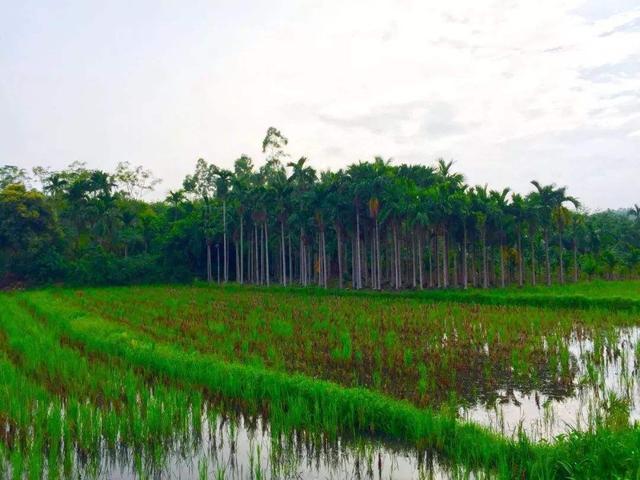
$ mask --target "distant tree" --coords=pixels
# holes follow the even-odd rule
[[[22,168],[16,166],[10,165],[5,165],[0,167],[0,190],[12,184],[27,184],[29,180],[29,176],[26,170]]]
[[[217,171],[216,167],[207,163],[204,159],[201,158],[197,161],[195,173],[187,176],[184,180],[183,185],[184,190],[194,195],[203,202],[202,219],[202,226],[206,243],[207,258],[206,269],[208,282],[213,282],[212,267],[212,253],[211,249],[214,241],[213,206],[213,201],[215,194]]]

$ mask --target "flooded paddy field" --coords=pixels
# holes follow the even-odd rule
[[[640,312],[633,309],[578,309],[444,302],[385,295],[309,295],[298,291],[196,287],[148,287],[35,291],[3,296],[0,317],[0,371],[3,387],[0,400],[0,462],[3,478],[511,478],[599,478],[606,470],[628,478],[638,472],[640,397],[638,363],[640,356]]]

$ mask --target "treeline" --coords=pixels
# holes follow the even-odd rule
[[[200,277],[209,281],[263,284],[278,283],[376,289],[474,287],[561,283],[597,277],[614,278],[636,277],[640,272],[640,206],[629,210],[587,213],[565,189],[532,181],[532,190],[527,195],[467,185],[462,175],[453,171],[451,162],[438,161],[434,166],[396,165],[382,159],[352,164],[344,170],[317,172],[303,158],[289,163],[286,137],[271,127],[263,141],[264,163],[258,168],[247,155],[236,159],[232,172],[198,159],[195,171],[184,179],[182,189],[170,192],[164,201],[147,202],[140,199],[159,183],[150,171],[123,163],[113,172],[90,169],[78,162],[61,171],[38,167],[31,174],[14,166],[0,167],[0,284],[4,286],[61,282],[75,284],[119,284],[149,282],[190,281]]]

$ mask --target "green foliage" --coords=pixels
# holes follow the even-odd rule
[[[289,161],[287,136],[270,126],[262,143],[264,162],[259,168],[245,154],[235,161],[233,172],[198,158],[193,172],[185,177],[180,190],[170,191],[163,202],[148,202],[141,199],[159,183],[150,170],[121,161],[113,172],[87,168],[84,163],[74,163],[59,172],[36,166],[33,173],[42,192],[25,189],[31,178],[23,169],[8,165],[0,167],[0,277],[3,284],[27,283],[120,284],[170,281],[189,282],[196,278],[217,279],[239,283],[334,286],[376,290],[519,285],[586,280],[636,278],[640,275],[640,217],[637,206],[627,210],[586,213],[564,187],[533,182],[531,193],[515,194],[508,188],[492,190],[485,186],[466,185],[463,175],[454,171],[454,163],[440,159],[434,166],[395,164],[378,156],[371,162],[357,162],[341,170],[318,172],[306,157]]]

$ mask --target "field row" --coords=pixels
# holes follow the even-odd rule
[[[250,295],[231,289],[188,287],[147,287],[131,289],[54,290],[3,296],[0,317],[0,372],[3,382],[0,417],[7,427],[1,441],[4,468],[18,479],[21,472],[55,472],[65,477],[81,468],[100,477],[105,449],[131,448],[127,459],[141,477],[155,465],[166,469],[172,451],[183,449],[220,428],[220,419],[241,411],[251,424],[269,424],[269,438],[315,438],[320,445],[327,440],[368,438],[400,443],[416,452],[434,452],[450,476],[454,465],[507,478],[524,475],[530,478],[597,477],[605,471],[630,476],[639,472],[640,433],[629,425],[629,406],[635,394],[635,371],[623,371],[630,393],[591,406],[596,410],[582,432],[570,430],[550,443],[532,443],[521,429],[512,439],[459,419],[459,408],[479,403],[501,403],[516,391],[551,399],[572,399],[582,391],[610,392],[609,367],[633,364],[637,353],[625,347],[631,337],[623,333],[638,324],[631,310],[610,314],[595,310],[566,310],[450,304],[376,297],[367,298],[311,297],[295,293],[255,291]],[[591,346],[579,353],[572,345]],[[209,471],[203,455],[203,475]]]

